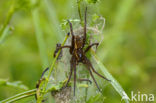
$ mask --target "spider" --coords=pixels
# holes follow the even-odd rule
[[[70,33],[72,37],[71,44],[72,45],[58,46],[58,47],[55,52],[56,54],[58,50],[58,49],[69,48],[69,51],[72,56],[70,62],[70,71],[68,79],[65,86],[66,88],[69,82],[70,82],[73,71],[74,71],[74,96],[75,96],[76,80],[76,66],[80,63],[84,64],[87,68],[90,74],[98,89],[100,92],[100,89],[92,73],[93,72],[102,78],[108,81],[110,81],[110,80],[106,78],[97,72],[95,70],[90,61],[86,56],[85,54],[89,51],[92,46],[96,46],[96,48],[99,44],[100,43],[96,43],[90,44],[85,50],[84,47],[86,44],[86,28],[87,22],[86,18],[87,14],[87,6],[85,10],[84,23],[83,32],[83,36],[75,35],[74,34],[72,24],[68,19],[68,21],[70,28]],[[79,79],[82,81],[89,81],[91,80],[85,79]]]

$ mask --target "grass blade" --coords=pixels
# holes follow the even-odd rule
[[[48,18],[50,22],[51,28],[55,28],[53,29],[56,34],[59,34],[57,35],[59,39],[60,40],[62,41],[64,36],[62,33],[60,26],[60,24],[58,20],[58,17],[57,17],[55,9],[53,5],[50,0],[44,0],[45,5],[45,9],[46,13],[48,16]]]
[[[10,103],[16,101],[20,99],[34,95],[36,93],[36,89],[31,89],[33,90],[26,91],[22,93],[20,93],[11,97],[4,100],[0,101],[0,103]]]
[[[45,42],[44,42],[42,30],[40,26],[40,22],[39,17],[38,8],[35,8],[32,12],[32,16],[35,28],[35,32],[38,46],[40,54],[41,60],[42,60],[43,68],[45,68],[49,67],[48,56],[47,57]]]
[[[10,27],[8,26],[7,25],[2,33],[2,35],[0,39],[0,44],[3,44],[9,34],[9,31]]]
[[[116,79],[111,75],[103,64],[101,61],[100,63],[100,61],[93,50],[91,50],[91,54],[92,53],[95,60],[99,67],[102,72],[106,77],[107,78],[112,81],[111,82],[112,85],[118,93],[119,93],[122,98],[121,100],[124,99],[126,103],[129,103],[129,98],[125,91],[124,90],[121,86],[117,81],[118,80],[114,80]]]

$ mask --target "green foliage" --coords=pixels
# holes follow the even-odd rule
[[[102,101],[103,103],[105,98],[99,93],[94,96],[91,96],[87,102],[85,103],[93,103],[97,102],[97,101],[102,103]]]
[[[40,97],[37,101],[37,103],[43,102],[42,101],[44,96],[48,85],[49,80],[50,82],[50,77],[54,68],[56,62],[59,55],[61,51],[60,49],[57,54],[56,55],[56,56],[53,61],[49,69],[48,75],[47,75],[45,79],[46,79],[44,82],[43,87],[44,88],[39,90],[43,90],[41,92],[41,96]],[[61,43],[61,47],[62,45],[63,47],[66,42],[69,36],[70,35],[66,35],[66,36],[62,44]],[[59,87],[60,87],[60,86],[59,85]]]
[[[7,102],[8,103],[17,101],[17,100],[31,96],[34,96],[36,92],[36,89],[31,89],[33,90],[29,90],[22,93],[17,94],[11,97],[4,100],[0,101],[0,103],[6,103]],[[58,85],[56,85],[52,84],[50,88],[46,91],[45,92],[45,93],[52,92],[57,92],[55,91],[59,92],[65,84],[66,82],[66,80],[59,82]],[[0,86],[2,82],[3,85],[5,82],[5,80],[0,80]],[[70,82],[68,86],[71,86]]]
[[[62,21],[61,26],[62,30],[66,30],[68,26],[69,25],[67,20],[63,20],[63,23]],[[78,19],[67,19],[72,23],[79,23],[81,21]]]
[[[6,27],[2,34],[1,33],[0,44],[1,44],[6,40],[10,33],[9,34],[10,30],[11,32],[10,27]]]
[[[97,14],[93,14],[92,17],[92,21],[95,21],[100,18],[99,17]]]
[[[0,79],[0,86],[11,87],[17,88],[25,90],[28,90],[28,87],[21,83],[23,82],[20,81],[8,82],[8,80],[2,79]]]
[[[100,68],[100,69],[102,72],[106,77],[107,78],[109,78],[110,82],[114,88],[120,95],[122,98],[123,99],[124,99],[126,103],[129,103],[129,98],[125,91],[124,90],[121,86],[115,79],[108,71],[106,68],[101,62],[98,58],[93,50],[92,49],[92,53],[94,57],[94,58],[96,61],[96,62]]]
[[[14,0],[15,2],[15,6],[16,4],[15,9],[17,10],[21,10],[30,11],[32,7],[33,7],[31,2],[29,1],[31,0]]]
[[[8,25],[15,11],[15,7],[13,2],[10,8],[6,19],[3,25],[2,24],[2,28],[0,28],[0,36],[1,36],[0,40],[0,44],[4,42],[5,39],[9,32],[10,28]]]
[[[94,4],[98,2],[100,0],[85,0],[89,3],[93,3]]]

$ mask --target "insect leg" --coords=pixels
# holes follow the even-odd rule
[[[67,20],[69,24],[70,28],[70,30],[72,37],[71,44],[73,48],[74,46],[74,36],[72,24],[69,20]]]
[[[59,47],[59,49],[66,48],[70,48],[72,46],[67,45]]]
[[[40,80],[37,81],[36,88],[36,92],[35,96],[36,100],[39,98],[40,94],[40,86],[42,81],[45,81],[45,78],[43,77],[45,73],[45,72],[49,70],[48,66],[42,73]],[[43,101],[44,101],[44,100],[43,99]]]
[[[83,78],[79,78],[78,81],[86,81],[90,83],[91,85],[92,83],[92,81],[88,79]]]
[[[44,78],[43,77],[45,73],[45,72],[49,70],[48,66],[42,73],[40,80],[39,79],[37,84],[36,85],[37,90],[38,89],[40,85],[40,83],[44,80],[46,79]]]
[[[86,42],[86,26],[87,22],[86,18],[87,14],[87,6],[85,10],[85,11],[84,24],[84,33],[83,44],[83,48]]]
[[[69,20],[67,20],[69,24],[70,28],[71,35],[74,36],[72,24]]]
[[[43,77],[45,73],[45,72],[49,70],[49,67],[47,67],[42,73],[41,78],[43,78]]]
[[[72,63],[73,59],[71,59],[70,67],[70,71],[67,83],[66,83],[65,87],[67,87],[69,82],[70,82],[70,81],[72,74],[73,70],[74,66],[73,68],[73,61]]]
[[[75,97],[75,93],[76,83],[76,65],[74,65],[74,95]]]
[[[86,65],[88,70],[89,70],[91,76],[97,87],[100,92],[101,92],[101,91],[93,75],[91,70],[90,69],[89,65],[88,64]]]
[[[97,47],[99,44],[100,43],[94,43],[90,45],[86,48],[85,53],[93,46],[96,45],[96,49]]]
[[[87,63],[89,66],[90,68],[91,66],[92,71],[102,78],[108,81],[112,81],[108,79],[97,72],[96,72],[91,63],[88,59],[86,59]]]
[[[108,79],[97,72],[95,70],[93,67],[91,67],[94,73],[95,73],[99,76],[108,81],[112,81]]]
[[[62,46],[58,44],[57,45],[55,52],[54,50],[54,55],[52,56],[56,57],[56,55],[60,49],[66,48],[70,48],[72,47],[68,45]],[[61,53],[62,55],[62,51],[61,49]]]

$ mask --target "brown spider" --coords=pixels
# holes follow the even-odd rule
[[[86,19],[87,11],[87,6],[85,10],[84,23],[84,32],[83,36],[79,37],[81,36],[77,35],[75,37],[73,30],[72,24],[68,19],[68,21],[70,28],[70,33],[72,37],[71,44],[72,45],[59,46],[59,48],[57,48],[55,52],[55,53],[57,53],[56,51],[58,51],[58,49],[69,48],[69,51],[72,56],[70,62],[70,72],[69,77],[65,86],[66,88],[67,86],[70,81],[73,71],[74,71],[74,97],[75,95],[76,79],[76,66],[80,63],[82,63],[86,65],[87,69],[88,69],[91,76],[96,85],[100,92],[100,89],[92,73],[92,71],[98,75],[99,76],[108,81],[111,81],[109,80],[97,72],[95,70],[88,58],[85,56],[86,52],[88,52],[91,47],[95,45],[98,46],[99,44],[100,43],[96,43],[90,44],[84,51],[84,47],[86,43],[86,23],[87,23]],[[91,80],[85,79],[80,79],[78,80],[85,81],[89,81]]]

